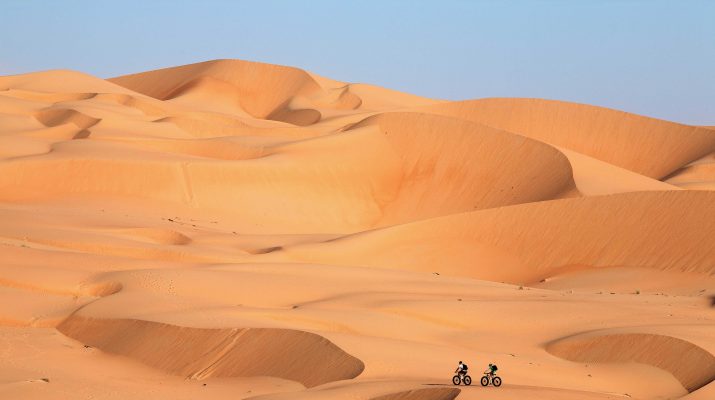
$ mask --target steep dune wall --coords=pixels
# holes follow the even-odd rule
[[[684,125],[604,108],[567,102],[538,99],[492,98],[488,99],[446,103],[419,108],[423,111],[475,121],[493,127],[521,134],[541,141],[573,150],[653,178],[660,179],[686,164],[715,150],[715,132],[705,128]]]
[[[137,320],[84,318],[75,314],[56,327],[62,333],[81,342],[107,352],[126,356],[174,375],[184,376],[188,378],[271,376],[297,381],[309,387],[333,381],[354,378],[363,371],[364,365],[360,360],[348,354],[326,339],[316,334],[293,330],[261,328],[229,329],[207,329],[183,327],[148,321]]]
[[[371,128],[371,134],[383,138],[399,164],[401,176],[394,199],[384,206],[381,224],[398,223],[447,214],[502,205],[541,200],[576,194],[570,166],[564,156],[550,147],[476,124],[425,115],[404,114],[384,114],[364,121]]]
[[[465,121],[417,113],[386,113],[368,118],[353,126],[351,130],[367,128],[379,130],[378,134],[387,140],[401,162],[402,177],[396,197],[384,209],[380,224],[384,225],[491,207],[557,198],[563,196],[576,194],[570,165],[566,157],[553,147],[516,135]]]
[[[674,375],[688,391],[692,392],[706,385],[715,379],[715,357],[707,351],[687,341],[667,336],[651,334],[627,333],[629,334],[579,335],[558,340],[547,345],[546,350],[553,354],[571,361],[582,362],[636,362],[652,365],[667,371]]]

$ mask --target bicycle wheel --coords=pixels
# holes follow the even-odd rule
[[[497,387],[501,386],[502,382],[502,381],[500,377],[494,377],[492,380],[493,385],[496,387]]]
[[[467,385],[471,385],[472,381],[471,377],[469,375],[465,375],[463,379],[464,384]]]
[[[452,379],[453,384],[456,385],[460,385],[461,381],[461,379],[459,375],[455,375]]]
[[[487,386],[489,384],[489,380],[487,376],[483,376],[480,382],[482,386]]]

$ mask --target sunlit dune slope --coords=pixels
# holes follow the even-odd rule
[[[401,165],[401,177],[391,186],[398,189],[384,207],[380,225],[392,224],[477,209],[577,195],[568,161],[559,151],[547,145],[506,132],[459,120],[414,113],[386,113],[366,119],[351,127],[347,132],[369,132],[385,138],[389,146],[396,154]]]
[[[349,236],[327,243],[289,248],[273,257],[284,257],[289,260],[339,264],[349,260],[350,265],[358,265],[426,271],[444,271],[482,279],[507,279],[514,282],[530,282],[548,277],[559,268],[571,266],[643,266],[667,270],[694,271],[712,274],[715,251],[711,238],[715,235],[715,192],[642,192],[532,203],[453,215]],[[516,257],[528,267],[517,269],[505,268],[500,259],[481,255],[483,247]]]
[[[685,166],[674,172],[666,178],[666,182],[688,189],[696,189],[715,190],[715,152],[714,152]]]
[[[580,193],[587,196],[611,194],[638,191],[653,191],[676,190],[680,188],[674,184],[663,182],[631,171],[577,152],[563,148],[558,149],[567,157],[571,165],[574,180],[577,188]]]
[[[681,167],[715,150],[715,132],[706,128],[684,125],[600,107],[559,101],[536,99],[491,98],[487,99],[447,103],[424,107],[420,110],[474,121],[497,128],[525,135],[544,142],[576,151],[652,178],[660,179]]]

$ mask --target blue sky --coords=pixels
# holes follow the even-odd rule
[[[0,0],[0,75],[59,68],[73,69],[104,77],[220,58],[236,58],[295,66],[338,80],[370,83],[420,95],[453,100],[487,97],[536,97],[583,102],[686,123],[715,124],[715,1],[601,0],[525,1],[320,1],[208,1],[155,0],[131,1],[70,1]]]

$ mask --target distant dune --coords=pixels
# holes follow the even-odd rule
[[[572,103],[535,99],[512,99],[505,98],[456,102],[427,107],[427,111],[479,122],[487,125],[517,133],[554,145],[573,150],[647,176],[660,179],[686,164],[715,151],[715,135],[708,129],[683,125],[604,108]]]
[[[464,399],[711,399],[715,394],[715,141],[713,127],[684,125],[590,105],[540,99],[486,98],[456,102],[424,98],[362,83],[340,82],[296,68],[236,60],[218,60],[103,79],[74,71],[58,70],[0,77],[0,298],[5,305],[0,311],[0,397],[16,399],[136,398],[441,400]],[[479,381],[488,363],[497,363],[504,385],[482,387]],[[459,359],[469,363],[472,386],[453,385],[451,379]]]

